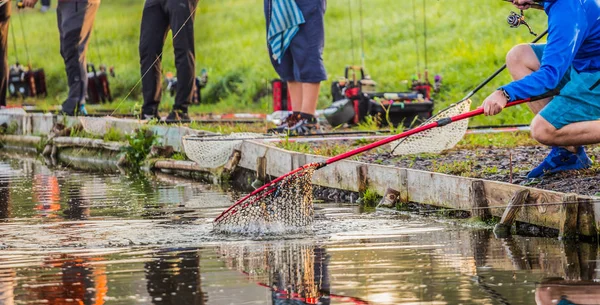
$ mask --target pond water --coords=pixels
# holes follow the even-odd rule
[[[498,239],[488,230],[479,230],[419,217],[382,212],[363,213],[354,204],[316,204],[316,219],[312,232],[301,235],[246,237],[211,234],[213,218],[233,202],[232,195],[214,187],[161,174],[136,178],[115,174],[97,174],[50,168],[33,159],[0,156],[0,304],[558,304],[563,296],[562,304],[600,304],[600,293],[597,246],[589,244],[567,244],[551,238],[517,237]]]

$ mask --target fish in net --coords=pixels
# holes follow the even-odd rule
[[[308,231],[311,227],[314,217],[312,177],[314,172],[320,165],[315,163],[306,165],[285,176],[275,180],[243,198],[216,218],[214,222],[214,231],[220,233],[257,234],[273,234]]]
[[[467,130],[469,121],[466,119],[437,128],[430,129],[390,143],[391,150],[393,155],[403,155],[423,153],[439,153],[445,150],[453,148],[464,136]],[[448,118],[468,112],[471,106],[471,99],[457,103],[453,106],[441,111],[419,126],[423,126],[441,119]]]

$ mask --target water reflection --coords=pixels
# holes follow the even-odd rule
[[[329,268],[330,256],[324,247],[312,244],[276,243],[260,244],[219,246],[218,252],[228,268],[238,271],[246,276],[250,281],[271,290],[271,305],[296,305],[313,304],[328,305],[332,303],[332,299],[339,303],[366,304],[369,303],[357,297],[336,295],[331,293],[331,286]]]
[[[600,284],[593,281],[569,281],[562,278],[546,278],[548,279],[543,279],[541,283],[536,286],[535,299],[537,305],[552,305],[556,304],[563,305],[575,305],[600,304]]]
[[[28,285],[27,295],[29,300],[45,300],[50,304],[74,304],[97,305],[104,304],[104,300],[108,290],[108,281],[104,264],[94,264],[95,261],[103,261],[102,257],[87,258],[68,255],[62,255],[59,257],[52,257],[44,262],[44,268],[56,268],[60,270],[60,281],[57,283],[53,277],[51,281],[46,283],[42,282],[37,284]]]
[[[8,180],[3,180],[0,176],[0,219],[5,219],[10,217],[9,205],[10,199],[10,185]]]
[[[0,263],[0,304],[153,304],[295,304],[561,304],[600,304],[598,247],[593,244],[578,243],[574,244],[546,238],[518,237],[497,239],[488,231],[471,229],[387,214],[361,214],[355,206],[322,204],[317,211],[319,215],[312,235],[268,236],[252,241],[234,236],[215,235],[210,232],[212,219],[232,202],[228,194],[199,184],[166,176],[134,178],[114,175],[99,175],[50,169],[33,161],[21,162],[0,160]]]

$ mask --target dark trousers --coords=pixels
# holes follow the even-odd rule
[[[139,49],[142,78],[142,91],[144,102],[142,109],[143,115],[158,115],[158,106],[161,100],[162,92],[161,56],[168,31],[172,30],[174,37],[173,41],[177,79],[176,95],[173,110],[187,113],[188,107],[192,101],[195,76],[195,60],[193,16],[198,0],[156,0],[147,1],[143,11],[141,26]]]
[[[86,98],[88,77],[87,79],[86,55],[87,47],[93,24],[99,4],[95,3],[75,2],[58,2],[57,11],[58,24],[60,37],[60,51],[64,61],[68,80],[69,92],[68,96],[62,105],[62,111],[69,115],[74,115],[78,110],[78,106],[84,103]]]
[[[43,6],[50,6],[51,4],[51,0],[41,0],[42,7]]]
[[[11,1],[9,1],[0,7],[0,106],[6,106],[9,70],[7,52],[7,46],[10,16],[11,14]]]

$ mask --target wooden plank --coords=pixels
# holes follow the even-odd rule
[[[476,217],[482,220],[486,220],[492,217],[488,207],[488,203],[485,191],[485,187],[482,180],[473,180],[471,187],[471,201],[473,205],[471,212],[471,217]]]
[[[358,192],[359,191],[358,184],[358,174],[356,170],[357,166],[363,164],[359,162],[342,160],[322,168],[315,172],[313,176],[313,183],[322,186]],[[307,155],[307,163],[322,162],[326,160],[326,158],[312,155]]]
[[[405,199],[408,195],[406,180],[406,169],[390,166],[374,165],[368,164],[369,182],[369,188],[377,192],[378,194],[383,196],[388,188],[392,188],[400,193],[400,197]]]
[[[267,158],[269,164],[266,170],[267,174],[274,177],[278,177],[288,173],[293,170],[293,156],[287,151],[274,147],[268,147],[265,153],[265,157]]]
[[[196,163],[192,161],[174,160],[162,160],[160,161],[156,161],[153,166],[154,168],[161,169],[183,170],[192,171],[208,171],[208,169],[202,167]]]
[[[113,151],[122,151],[123,148],[130,146],[126,143],[118,142],[106,142],[100,139],[81,138],[75,137],[57,137],[52,139],[52,143],[56,146],[60,148],[71,147],[81,147],[97,149],[103,149]]]
[[[566,194],[563,198],[561,207],[560,212],[559,239],[577,239],[578,211],[578,203],[576,194]]]
[[[356,167],[358,179],[358,192],[363,193],[366,191],[369,185],[368,173],[368,169],[367,165],[363,164]]]
[[[237,166],[240,160],[241,156],[241,152],[238,150],[234,150],[231,155],[229,159],[225,165],[224,166],[224,170],[227,172],[233,172]]]
[[[516,192],[510,200],[503,214],[500,222],[495,226],[494,231],[497,237],[503,237],[509,235],[511,228],[517,217],[518,212],[519,212],[526,201],[529,194],[529,189],[521,189]]]
[[[594,212],[594,202],[591,198],[580,196],[577,201],[579,202],[578,209],[578,223],[577,225],[579,234],[588,238],[589,239],[596,240],[598,237]]]
[[[388,208],[395,208],[396,204],[400,202],[399,200],[401,196],[401,192],[391,188],[388,188],[380,201],[377,206],[382,206]]]
[[[244,141],[241,146],[239,150],[243,152],[242,153],[239,164],[240,167],[248,169],[254,171],[256,170],[256,161],[258,157],[262,157],[266,155],[266,152],[269,146],[259,144],[252,141]]]
[[[562,202],[564,193],[555,192],[532,188],[526,188],[522,186],[500,182],[483,180],[490,211],[493,216],[502,216],[506,204],[509,200],[518,190],[527,189],[530,191],[529,195],[525,204],[527,205],[518,216],[516,221],[523,222],[546,227],[558,229],[560,224],[559,216],[560,206],[555,203]]]
[[[39,113],[30,114],[31,124],[31,132],[34,134],[48,134],[52,131],[54,124],[54,119],[53,115],[49,113],[45,114]]]
[[[439,206],[443,207],[459,209],[468,211],[472,208],[470,195],[471,179],[429,172],[414,170],[407,170],[408,197],[409,201]]]
[[[266,183],[267,179],[267,161],[266,157],[258,157],[256,163],[256,167],[257,179],[261,181]]]

